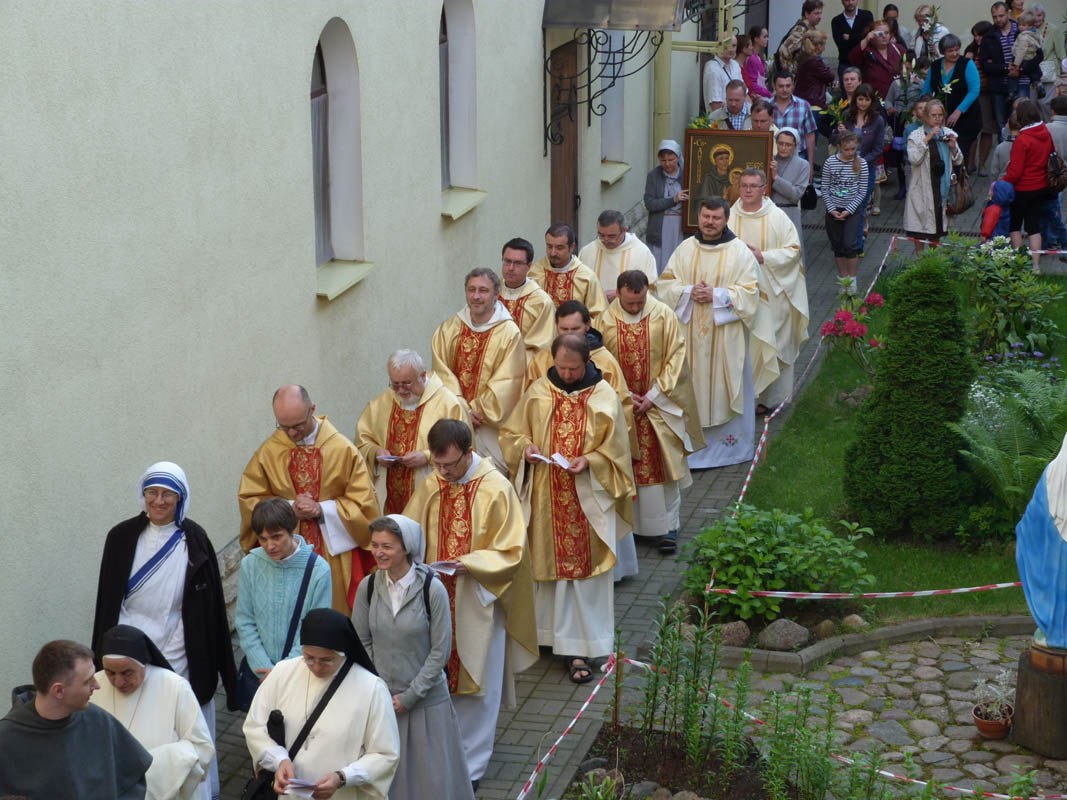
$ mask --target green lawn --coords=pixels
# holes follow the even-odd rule
[[[816,377],[809,383],[784,427],[768,444],[765,461],[756,470],[745,501],[759,507],[801,511],[808,506],[829,523],[843,517],[847,511],[842,489],[845,450],[854,435],[856,409],[845,404],[840,397],[866,382],[864,373],[843,354],[830,353]],[[868,555],[868,567],[877,579],[873,591],[897,591],[951,588],[1014,581],[1019,578],[1009,544],[1001,552],[967,552],[947,547],[873,540],[863,543]],[[880,624],[934,616],[1026,613],[1027,609],[1021,588],[926,598],[872,601],[868,611],[869,618]],[[1060,330],[1067,334],[1067,300],[1058,303],[1049,311]],[[1067,276],[1048,276],[1048,280],[1067,292]],[[1067,340],[1052,350],[1067,363]],[[817,335],[817,325],[812,325],[813,335]]]

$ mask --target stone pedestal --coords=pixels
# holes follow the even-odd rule
[[[1020,656],[1016,689],[1012,736],[1015,743],[1045,757],[1057,759],[1067,758],[1067,651],[1044,648],[1033,645]]]

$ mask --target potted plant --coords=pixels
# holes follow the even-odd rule
[[[980,734],[987,739],[1004,739],[1012,726],[1014,690],[1014,675],[1007,670],[1001,670],[993,681],[983,678],[979,679],[975,686],[976,702],[972,710],[972,716]]]

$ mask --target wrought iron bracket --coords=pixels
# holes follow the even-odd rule
[[[553,71],[551,54],[544,52],[544,73],[546,104],[544,116],[546,151],[549,145],[559,145],[562,141],[562,119],[575,119],[579,105],[586,105],[587,126],[591,126],[593,116],[603,116],[608,110],[601,100],[602,96],[622,79],[638,73],[652,62],[664,40],[663,31],[637,31],[623,36],[620,46],[612,48],[612,36],[608,31],[599,29],[575,30],[574,40],[586,49],[586,64],[573,75],[558,74]]]

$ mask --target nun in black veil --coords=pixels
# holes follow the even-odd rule
[[[361,800],[385,800],[398,760],[399,742],[396,720],[388,687],[378,676],[348,617],[332,609],[320,608],[308,612],[301,625],[302,656],[279,662],[258,689],[242,729],[255,766],[276,772],[274,788],[280,795],[294,779],[315,788],[313,797]],[[287,752],[333,682],[338,686],[292,760]],[[277,743],[268,730],[268,720],[276,709],[283,717],[286,747]]]

